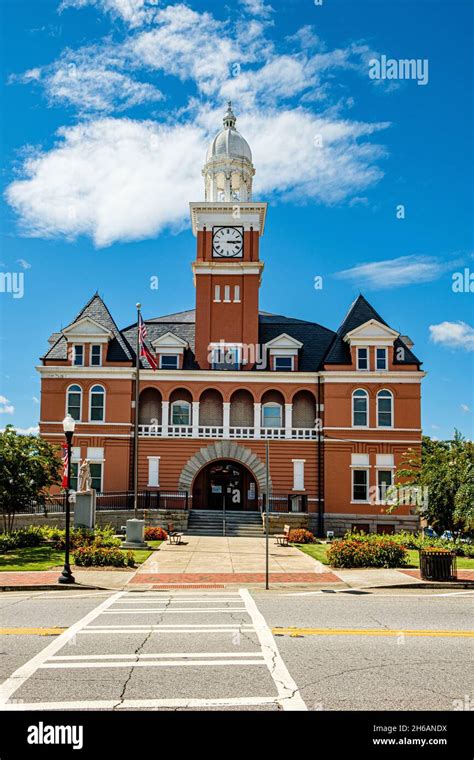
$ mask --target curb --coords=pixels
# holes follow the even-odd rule
[[[56,590],[61,591],[73,589],[84,590],[118,591],[123,589],[113,589],[105,587],[86,585],[76,583],[72,584],[54,584],[16,585],[0,585],[0,592],[19,591],[47,591]]]

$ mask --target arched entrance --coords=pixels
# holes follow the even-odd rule
[[[193,509],[205,509],[218,510],[223,509],[230,510],[246,510],[253,511],[258,509],[258,500],[257,485],[254,477],[250,471],[239,462],[228,460],[219,460],[210,463],[201,469],[195,479],[193,486]]]

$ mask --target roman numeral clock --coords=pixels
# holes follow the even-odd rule
[[[213,258],[241,258],[243,254],[243,227],[227,226],[213,227],[212,244]]]

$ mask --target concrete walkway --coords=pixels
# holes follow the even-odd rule
[[[140,567],[135,576],[135,580],[142,574],[167,574],[184,573],[198,574],[261,573],[265,572],[265,538],[185,536],[182,545],[163,543],[158,552],[154,552]],[[270,553],[269,570],[273,573],[320,573],[327,572],[327,568],[319,562],[293,547],[277,547],[275,539],[271,538],[269,543]]]

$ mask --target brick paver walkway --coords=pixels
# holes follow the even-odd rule
[[[474,571],[469,570],[465,569],[461,569],[457,570],[457,580],[464,581],[474,581]],[[400,571],[414,578],[420,579],[420,569],[404,569]]]
[[[60,573],[58,571],[20,571],[16,572],[0,572],[0,585],[5,586],[23,586],[38,585],[36,586],[56,584]]]
[[[230,584],[265,583],[265,574],[256,572],[240,573],[223,573],[213,572],[211,573],[138,573],[130,580],[129,585],[145,584],[176,585],[185,583],[194,584],[205,584],[209,583]],[[270,583],[324,584],[342,582],[333,572],[311,573],[290,573],[278,572],[269,574]]]

